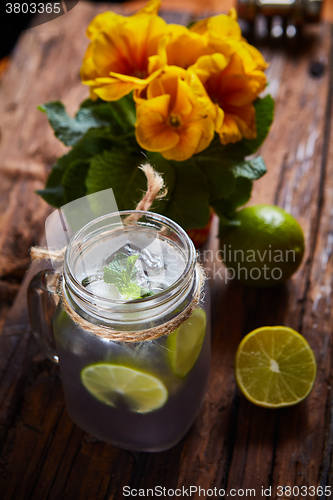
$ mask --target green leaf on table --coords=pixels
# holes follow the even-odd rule
[[[85,100],[81,105],[79,110],[74,118],[70,117],[67,113],[64,106],[61,102],[57,101],[47,103],[39,107],[40,110],[46,113],[50,124],[54,131],[57,138],[67,146],[73,146],[91,129],[96,129],[107,126],[114,139],[119,139],[119,135],[129,134],[134,135],[135,111],[135,106],[132,96],[128,96],[115,102],[93,101],[89,99]]]

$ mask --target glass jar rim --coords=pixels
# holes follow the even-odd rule
[[[111,212],[90,221],[73,235],[66,249],[64,263],[64,272],[65,284],[69,285],[70,291],[86,303],[90,303],[95,299],[108,308],[113,305],[118,306],[124,305],[127,309],[128,305],[141,304],[146,304],[148,309],[153,302],[156,307],[156,300],[159,304],[165,302],[173,291],[176,293],[179,289],[183,289],[185,285],[191,282],[195,270],[196,258],[196,251],[192,241],[184,229],[178,224],[167,217],[153,212],[140,210],[122,210],[124,211]],[[133,223],[138,225],[140,220],[143,216],[151,222],[159,223],[167,227],[180,238],[185,248],[184,252],[185,266],[181,274],[176,280],[163,290],[153,295],[129,301],[121,299],[116,299],[99,296],[85,288],[79,280],[77,279],[69,261],[70,254],[74,247],[87,232],[91,228],[95,225],[108,219],[114,217],[127,217],[125,216],[140,215],[140,218]]]

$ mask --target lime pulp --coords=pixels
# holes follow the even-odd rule
[[[103,362],[89,365],[82,369],[81,374],[81,380],[83,385],[92,396],[101,402],[109,406],[116,407],[118,399],[122,397],[129,409],[135,412],[144,414],[159,409],[166,403],[168,396],[168,392],[163,382],[154,375],[132,368],[126,366]]]
[[[248,400],[257,405],[270,408],[277,408],[296,404],[304,399],[311,392],[316,376],[316,361],[312,350],[305,338],[293,329],[283,326],[258,328],[244,337],[237,350],[235,371],[238,385],[241,391]]]
[[[180,377],[185,377],[191,370],[200,354],[205,335],[206,327],[206,315],[204,310],[200,308],[196,308],[192,313],[190,317],[185,321],[173,332],[168,337],[167,344],[169,360],[173,373]]]

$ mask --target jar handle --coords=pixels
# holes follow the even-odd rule
[[[27,292],[28,308],[31,330],[33,335],[39,344],[44,354],[52,361],[58,363],[59,359],[57,355],[53,333],[53,327],[52,323],[54,315],[59,299],[56,290],[56,285],[58,278],[58,274],[51,269],[47,269],[39,272],[32,278],[29,284]]]

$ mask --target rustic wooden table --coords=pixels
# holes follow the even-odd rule
[[[156,486],[199,485],[204,488],[255,488],[259,499],[261,486],[294,485],[333,485],[333,396],[332,392],[333,316],[333,124],[332,120],[333,90],[333,28],[324,23],[310,31],[301,46],[271,46],[264,50],[269,63],[270,91],[276,99],[276,117],[271,133],[261,151],[269,168],[267,175],[255,185],[252,202],[276,203],[294,214],[302,224],[306,239],[306,255],[300,270],[285,287],[266,290],[247,289],[235,283],[226,286],[221,279],[211,280],[213,323],[213,355],[209,388],[200,414],[186,438],[170,451],[156,454],[130,453],[93,440],[72,423],[66,412],[57,368],[42,358],[29,332],[25,295],[26,280],[18,287],[28,264],[28,248],[39,241],[48,207],[34,192],[43,185],[49,167],[62,150],[47,125],[45,116],[36,110],[37,104],[61,97],[73,112],[87,91],[79,82],[78,69],[86,44],[84,32],[88,21],[104,7],[81,3],[66,16],[28,31],[22,36],[1,86],[0,241],[0,378],[0,490],[2,499],[121,499],[124,484],[139,488]],[[256,327],[269,324],[286,324],[303,333],[315,351],[318,367],[316,384],[309,398],[296,407],[279,411],[271,411],[255,407],[246,401],[236,389],[233,368],[235,349],[243,335]],[[325,66],[324,75],[314,78],[309,71],[310,61],[321,60]],[[213,234],[210,241],[211,248],[217,248],[217,237]],[[186,23],[188,16],[182,15],[181,20]]]

